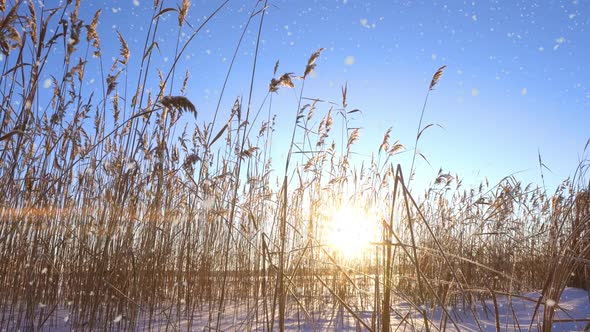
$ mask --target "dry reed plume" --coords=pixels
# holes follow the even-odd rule
[[[326,102],[305,89],[305,83],[316,68],[323,48],[313,52],[305,65],[271,79],[262,105],[251,105],[258,51],[254,54],[249,98],[237,98],[224,120],[218,104],[213,118],[185,126],[185,111],[203,119],[204,115],[184,93],[192,77],[180,67],[183,53],[196,35],[225,7],[225,1],[199,25],[190,21],[189,11],[200,10],[184,0],[177,9],[155,0],[143,49],[130,50],[123,34],[109,37],[120,45],[118,54],[103,54],[97,29],[102,11],[83,18],[82,1],[67,1],[55,8],[39,8],[33,1],[0,1],[0,48],[4,56],[0,86],[3,98],[0,105],[0,312],[0,330],[32,330],[63,325],[82,330],[137,329],[197,329],[204,320],[210,330],[222,329],[224,322],[247,317],[235,330],[284,330],[288,322],[314,324],[329,316],[331,325],[346,312],[364,329],[389,331],[394,321],[425,330],[456,326],[456,319],[446,308],[469,308],[487,298],[541,288],[544,295],[538,301],[539,326],[549,331],[554,319],[552,310],[541,311],[549,299],[557,300],[566,285],[589,289],[590,221],[588,162],[581,163],[577,174],[552,193],[509,177],[497,184],[482,183],[478,189],[463,188],[459,177],[441,171],[423,196],[409,190],[417,149],[408,174],[397,167],[397,154],[405,148],[388,130],[370,160],[355,160],[354,151],[363,131],[354,126],[358,109],[349,109],[345,85],[339,102]],[[375,212],[380,233],[361,259],[345,261],[326,245],[327,212],[349,204]],[[283,89],[295,89],[298,99],[294,109],[289,147],[273,144],[275,121],[273,97]],[[177,15],[179,33],[169,72],[152,67],[150,60],[158,49],[156,25],[170,24],[161,20],[164,15]],[[256,25],[260,42],[267,3],[257,1],[243,30]],[[436,71],[428,88],[414,144],[415,149],[425,129],[422,125],[428,97],[442,77],[445,65]],[[84,76],[91,66],[98,68],[101,84],[94,92],[84,87]],[[394,302],[407,301],[420,318],[412,321],[409,313],[396,310]],[[435,307],[444,308],[445,326],[437,326],[431,316]],[[43,83],[48,61],[65,64]],[[272,161],[277,150],[286,152],[285,165]],[[38,93],[43,84],[52,92],[48,99]],[[129,77],[129,65],[138,65],[137,77]],[[185,75],[180,84],[174,81],[177,71]],[[264,106],[269,110],[267,115],[253,113]],[[181,29],[189,34],[181,44]]]

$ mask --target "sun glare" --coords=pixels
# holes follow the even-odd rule
[[[377,228],[376,217],[358,208],[344,207],[339,210],[334,212],[329,219],[327,239],[329,247],[340,257],[347,259],[357,259],[362,257],[364,253],[367,253],[371,246],[371,242],[375,240],[377,233]]]

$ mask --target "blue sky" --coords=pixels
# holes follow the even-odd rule
[[[421,108],[433,73],[442,65],[448,66],[435,91],[431,93],[423,124],[434,123],[443,126],[430,128],[421,139],[419,149],[428,159],[431,166],[419,159],[417,163],[418,184],[432,181],[439,169],[458,174],[468,184],[476,184],[487,176],[492,183],[512,173],[525,182],[541,182],[537,154],[541,153],[544,162],[553,172],[544,174],[550,190],[574,172],[590,134],[590,68],[586,59],[590,58],[590,41],[588,31],[590,20],[590,1],[360,1],[350,0],[328,1],[298,1],[272,0],[262,30],[262,45],[256,77],[253,107],[257,108],[265,95],[275,61],[280,60],[279,72],[293,72],[301,74],[310,55],[320,47],[326,48],[317,63],[316,72],[306,85],[305,95],[339,102],[341,85],[348,84],[348,107],[363,110],[351,124],[363,128],[356,152],[367,156],[376,151],[387,128],[392,127],[392,140],[398,139],[411,151]],[[189,70],[191,77],[186,95],[199,109],[199,122],[211,120],[228,65],[241,32],[256,1],[231,1],[191,43],[178,67],[178,73]],[[114,31],[120,31],[131,48],[131,68],[137,68],[152,10],[153,0],[126,0],[122,1],[83,1],[80,17],[89,23],[97,8],[103,8],[99,28],[107,67],[118,53],[119,44]],[[247,96],[258,21],[254,20],[245,38],[222,103],[222,112],[228,113],[236,96]],[[170,67],[178,31],[176,13],[164,14],[159,36],[161,55],[155,58],[155,65],[163,69]],[[294,91],[280,90],[273,112],[278,113],[278,129],[291,127],[296,104]],[[196,28],[222,1],[193,0],[186,21]],[[98,74],[90,72],[85,76],[89,87],[97,86]],[[395,159],[407,168],[411,153],[405,153]],[[182,31],[184,40],[193,30],[185,26]],[[176,1],[165,1],[164,7],[177,7]],[[173,95],[180,89],[178,78]]]

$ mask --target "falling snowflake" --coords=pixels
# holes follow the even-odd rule
[[[471,93],[472,96],[474,97],[479,95],[479,90],[476,88],[472,88]]]
[[[118,317],[117,315],[113,321],[115,323],[117,323],[121,321],[122,319],[122,315],[118,315]]]
[[[136,6],[140,6],[140,4],[139,0],[133,0],[133,5]]]
[[[525,96],[526,95],[528,91],[527,88],[522,88],[521,93],[521,95]]]
[[[354,56],[347,56],[348,57],[345,57],[344,62],[346,65],[350,65],[349,66],[354,64],[355,60]]]
[[[560,37],[555,40],[556,43],[554,47],[553,46],[553,50],[557,50],[560,46],[561,45],[565,43],[566,41],[567,40],[563,37]]]
[[[130,172],[136,169],[137,165],[135,161],[129,161],[128,163],[127,161],[125,168],[125,172]]]
[[[203,202],[203,208],[206,210],[210,209],[214,207],[215,201],[214,197],[211,196],[211,197],[206,198]]]
[[[52,82],[50,78],[48,78],[44,80],[43,84],[43,88],[47,89],[48,88],[50,87]]]

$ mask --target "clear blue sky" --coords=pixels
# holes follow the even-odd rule
[[[297,1],[275,0],[270,2],[262,34],[263,41],[256,80],[254,106],[258,106],[266,92],[275,61],[280,60],[279,72],[294,72],[301,74],[311,53],[320,47],[325,47],[314,76],[306,86],[306,95],[340,102],[340,87],[348,82],[350,109],[357,108],[364,112],[352,124],[364,127],[356,152],[364,153],[376,152],[385,130],[392,125],[392,137],[412,149],[421,108],[432,74],[443,64],[447,69],[429,100],[424,122],[440,124],[443,128],[434,127],[424,134],[419,149],[429,160],[432,166],[418,159],[418,175],[422,182],[432,181],[439,168],[458,174],[468,183],[475,184],[486,176],[493,182],[514,172],[525,182],[540,182],[537,151],[541,152],[544,162],[553,172],[544,174],[550,189],[574,172],[590,133],[590,46],[590,1],[363,1],[349,0],[327,1]],[[189,68],[191,75],[187,95],[199,109],[199,122],[210,121],[228,65],[244,24],[256,1],[239,0],[230,2],[192,43],[179,66],[178,74]],[[83,1],[80,17],[89,22],[97,8],[103,8],[99,29],[108,67],[111,56],[118,55],[119,44],[114,31],[120,31],[130,45],[132,58],[130,68],[137,67],[152,9],[153,0],[126,0],[122,1]],[[236,96],[246,96],[258,23],[256,19],[247,34],[222,105],[226,115]],[[155,65],[167,69],[172,61],[177,29],[176,12],[163,15],[159,44],[162,52]],[[278,115],[279,127],[291,128],[296,106],[293,91],[281,90],[274,110]],[[195,27],[222,2],[212,0],[193,1],[186,20]],[[88,87],[97,86],[97,73],[87,73]],[[165,7],[176,7],[180,2],[166,0]],[[398,159],[407,166],[409,152]],[[188,36],[193,30],[185,26],[182,31]],[[173,88],[178,93],[179,83]]]

